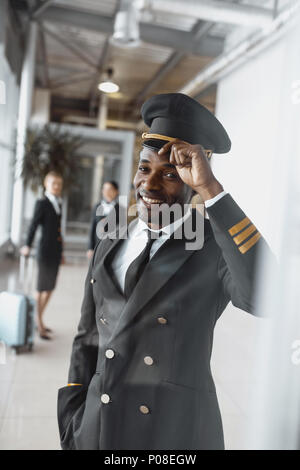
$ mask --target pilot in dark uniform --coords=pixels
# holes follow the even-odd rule
[[[63,180],[61,175],[51,170],[46,176],[44,180],[45,190],[45,197],[36,201],[33,217],[30,224],[26,240],[26,245],[21,248],[21,254],[27,256],[30,252],[37,228],[41,225],[41,235],[38,246],[37,255],[38,268],[36,301],[37,303],[37,325],[41,339],[52,339],[49,335],[52,331],[44,325],[43,316],[45,308],[55,287],[60,264],[62,260],[63,244],[61,229],[62,205],[61,193],[63,185]]]
[[[210,362],[215,324],[229,302],[247,312],[254,313],[254,276],[259,252],[266,244],[256,227],[215,177],[209,163],[211,152],[224,153],[230,150],[230,140],[223,126],[208,110],[184,94],[164,94],[151,97],[142,107],[143,120],[151,128],[143,137],[144,141],[134,182],[139,216],[127,228],[121,227],[117,239],[107,237],[98,243],[91,261],[86,281],[80,323],[73,345],[67,386],[60,389],[58,396],[58,417],[62,449],[96,449],[105,450],[224,449],[222,424],[215,387],[210,367]],[[181,212],[181,217],[174,216],[170,224],[165,224],[166,208],[176,205],[184,208],[197,192],[205,203],[209,219],[204,219],[196,209]],[[188,242],[193,241],[185,227],[196,227],[194,239],[199,238],[199,244],[190,246]]]

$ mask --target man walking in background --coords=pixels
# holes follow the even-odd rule
[[[36,201],[34,214],[29,228],[25,246],[21,248],[20,253],[25,256],[29,255],[37,228],[41,226],[42,232],[38,247],[37,257],[38,265],[37,290],[36,296],[37,306],[37,326],[41,338],[47,340],[52,339],[49,335],[52,331],[44,325],[43,318],[45,308],[55,287],[59,267],[62,261],[63,244],[61,232],[62,201],[61,196],[63,185],[63,179],[61,175],[54,171],[50,171],[44,179],[45,197]]]
[[[97,226],[98,222],[106,217],[110,214],[113,209],[115,210],[116,224],[117,226],[119,222],[119,205],[118,201],[119,189],[117,182],[113,181],[108,181],[103,184],[102,191],[102,200],[95,205],[92,212],[92,216],[89,237],[89,242],[87,254],[89,260],[93,255],[94,249],[96,244],[98,240],[97,233]]]

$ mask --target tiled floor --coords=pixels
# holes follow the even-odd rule
[[[83,292],[83,284],[87,269],[86,263],[80,264],[69,264],[62,267],[58,281],[58,285],[50,301],[45,317],[45,323],[54,330],[53,341],[46,341],[36,338],[34,352],[17,355],[7,350],[7,365],[0,365],[0,449],[60,449],[56,416],[56,401],[58,388],[66,384],[72,342],[78,323]],[[260,321],[231,306],[224,313],[216,326],[212,367],[217,389],[223,421],[226,445],[226,449],[241,449],[245,447],[245,434],[247,427],[250,400],[254,398],[255,377],[252,369],[252,365]],[[6,289],[8,277],[12,283],[16,266],[7,261],[0,277],[0,290]]]
[[[66,384],[72,340],[76,331],[80,313],[80,305],[83,293],[83,284],[87,269],[87,264],[81,265],[67,265],[63,266],[59,275],[57,287],[45,313],[45,322],[54,332],[52,341],[44,341],[36,336],[34,351],[23,353],[17,356],[11,351],[7,350],[7,365],[0,365],[0,449],[60,449],[56,413],[56,401],[58,388]]]

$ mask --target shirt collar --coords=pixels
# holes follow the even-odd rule
[[[54,195],[51,193],[47,191],[45,191],[45,196],[52,202],[57,202],[62,203],[62,198]]]
[[[115,205],[117,201],[116,197],[115,199],[114,199],[111,201],[110,202],[105,200],[106,199],[102,199],[101,202],[102,205],[109,205],[107,206]]]
[[[185,214],[182,218],[177,219],[172,223],[163,227],[160,229],[151,229],[143,220],[139,218],[136,227],[136,234],[137,236],[143,232],[144,231],[149,230],[157,233],[158,232],[162,231],[163,232],[162,236],[166,236],[170,237],[174,231],[178,229],[182,224],[189,216],[191,212],[189,208]]]

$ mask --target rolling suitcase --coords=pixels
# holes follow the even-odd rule
[[[20,261],[20,265],[19,278],[23,287],[23,292],[18,293],[6,291],[0,293],[0,338],[7,346],[11,346],[18,353],[25,348],[29,350],[33,350],[34,338],[34,331],[35,301],[29,294],[30,288],[32,282],[34,258],[31,256],[27,258],[21,256]]]

